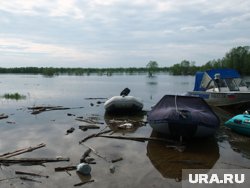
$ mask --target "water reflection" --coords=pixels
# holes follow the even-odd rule
[[[152,86],[153,85],[157,85],[158,83],[157,76],[150,76],[152,77],[147,77],[147,81],[146,82],[147,84]]]
[[[145,113],[143,112],[140,113],[128,115],[120,114],[113,114],[105,113],[104,117],[106,125],[108,125],[110,129],[114,131],[115,132],[125,133],[134,132],[140,127],[145,125],[145,122],[143,121]]]
[[[227,131],[228,141],[231,146],[232,150],[233,150],[238,153],[241,153],[244,158],[250,159],[250,147],[249,149],[250,142],[250,138],[246,136],[242,135],[241,135],[230,130],[225,130]]]
[[[187,148],[184,152],[180,152],[171,148],[167,148],[165,144],[149,141],[147,147],[147,155],[155,168],[161,173],[163,177],[172,179],[181,180],[182,174],[182,169],[211,169],[218,159],[219,157],[219,150],[218,145],[214,137],[209,139],[197,140],[189,141]],[[155,137],[157,133],[152,132],[151,137]]]

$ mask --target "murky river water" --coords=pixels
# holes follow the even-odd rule
[[[191,141],[184,152],[179,152],[172,148],[167,148],[165,144],[153,142],[140,142],[97,137],[88,140],[84,143],[109,160],[116,159],[122,157],[122,160],[112,164],[92,153],[90,154],[95,160],[96,164],[91,165],[91,176],[85,177],[78,175],[75,171],[63,172],[54,172],[56,167],[73,166],[78,164],[82,155],[88,148],[78,142],[90,134],[96,133],[107,126],[117,132],[111,135],[136,136],[150,137],[153,133],[150,126],[137,123],[134,129],[127,131],[117,131],[114,124],[113,117],[106,116],[103,105],[104,99],[117,95],[126,87],[130,88],[132,95],[143,99],[145,112],[148,110],[166,94],[181,94],[193,89],[194,77],[190,76],[179,76],[159,75],[150,79],[145,75],[136,75],[124,76],[120,75],[110,76],[58,76],[50,78],[37,75],[0,75],[0,95],[17,92],[26,96],[25,100],[12,100],[0,99],[0,114],[4,113],[10,117],[0,120],[0,154],[35,145],[45,142],[46,146],[31,152],[25,153],[15,157],[27,157],[37,158],[44,157],[55,158],[59,156],[70,158],[70,162],[45,163],[45,166],[38,165],[28,166],[17,165],[1,166],[0,177],[0,187],[72,187],[75,183],[91,179],[95,181],[83,186],[88,187],[181,187],[181,170],[185,168],[192,169],[200,168],[207,169],[233,168],[250,167],[250,139],[232,132],[224,128],[223,123],[233,115],[215,108],[222,121],[222,126],[214,138],[201,141]],[[48,111],[36,115],[32,115],[28,107],[41,106],[61,106],[71,108],[67,110]],[[16,170],[31,172],[50,176],[47,178],[28,177],[38,182],[17,179],[13,179]],[[102,128],[83,131],[78,127],[87,123],[76,120],[77,116],[103,123],[98,125]],[[132,122],[142,122],[146,120],[146,115],[134,117],[122,117],[114,120],[132,120]],[[72,127],[76,129],[73,133],[66,135],[66,131]],[[109,169],[115,170],[112,174]]]

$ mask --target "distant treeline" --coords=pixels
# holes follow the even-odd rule
[[[0,73],[22,74],[41,74],[46,76],[63,75],[92,75],[90,74],[105,75],[110,76],[113,74],[147,74],[149,70],[147,67],[141,68],[132,67],[128,68],[65,68],[45,67],[25,67],[5,68],[1,68],[0,66]],[[158,67],[155,72],[168,72],[170,68],[164,67]]]
[[[245,75],[250,75],[250,47],[248,46],[240,46],[235,48],[234,48],[229,51],[225,55],[222,59],[213,60],[209,61],[204,65],[200,66],[195,66],[195,62],[191,62],[187,60],[183,60],[180,64],[176,64],[170,67],[169,70],[172,74],[177,75],[193,75],[198,71],[202,71],[217,68],[232,68],[238,70],[240,74]]]
[[[239,46],[228,51],[222,59],[213,60],[209,61],[204,65],[200,66],[196,66],[194,61],[183,60],[180,64],[175,64],[170,67],[159,67],[157,61],[150,61],[145,67],[135,68],[137,67],[123,68],[66,68],[44,67],[27,67],[5,68],[0,68],[0,73],[26,74],[40,74],[48,76],[61,75],[65,74],[68,75],[89,75],[93,74],[102,75],[106,75],[110,76],[114,74],[145,74],[145,73],[150,75],[161,72],[165,73],[167,72],[174,75],[194,75],[198,71],[202,71],[211,69],[216,68],[233,68],[239,71],[240,74],[245,75],[250,75],[250,46]]]

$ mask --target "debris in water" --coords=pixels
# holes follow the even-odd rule
[[[77,165],[77,169],[76,170],[77,172],[83,175],[90,175],[91,169],[90,165],[86,163],[81,163]]]
[[[32,176],[41,177],[49,178],[49,176],[42,175],[34,173],[27,172],[19,171],[15,171],[15,174],[24,175],[28,175]]]
[[[131,123],[126,123],[119,125],[118,128],[123,129],[129,129],[133,128],[133,124]]]
[[[88,183],[94,182],[94,180],[87,180],[89,181],[85,181],[80,183],[75,184],[74,186],[80,186],[85,184]]]
[[[112,175],[115,171],[115,165],[111,165],[109,168],[111,174],[112,172]]]
[[[72,127],[66,131],[66,135],[67,135],[74,132],[75,128]]]
[[[2,114],[0,114],[0,119],[3,119],[8,118],[8,115]]]
[[[33,107],[28,107],[28,110],[32,110],[31,114],[38,114],[42,112],[56,110],[65,110],[70,109],[72,108],[68,108],[61,106],[35,106]]]

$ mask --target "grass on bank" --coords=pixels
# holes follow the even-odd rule
[[[19,100],[26,99],[26,96],[24,95],[18,94],[20,93],[7,93],[3,95],[2,98],[14,100]]]

